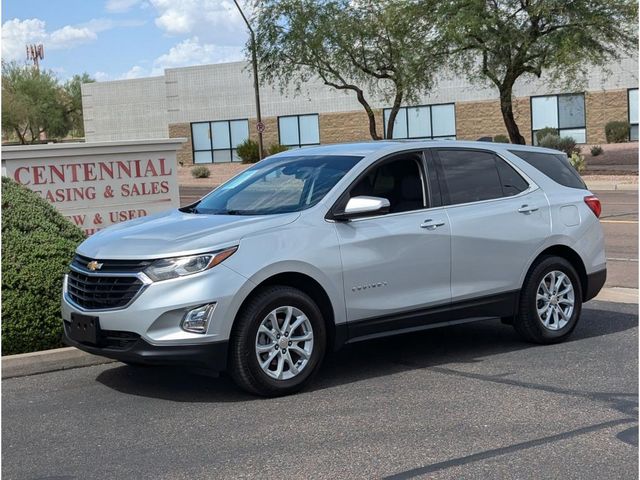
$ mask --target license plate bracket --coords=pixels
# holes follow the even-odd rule
[[[75,313],[71,313],[70,338],[79,342],[97,345],[98,343],[100,328],[99,321],[99,317],[86,315]]]

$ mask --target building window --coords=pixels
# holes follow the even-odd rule
[[[245,141],[249,138],[248,119],[241,120],[204,122],[192,123],[191,128],[194,163],[218,163],[239,162],[242,160],[237,156],[236,148],[239,144]]]
[[[311,145],[317,145],[320,143],[319,136],[319,123],[317,114],[312,114],[308,115],[302,115],[284,116],[278,117],[279,141],[281,145],[289,147],[299,147]]]
[[[552,128],[556,130],[561,137],[571,137],[578,143],[586,143],[586,132],[585,105],[584,94],[568,94],[531,97],[532,137],[533,144],[537,146],[538,140],[536,136],[537,131],[546,128]]]
[[[454,104],[443,104],[441,105],[431,105],[408,107],[404,107],[400,108],[394,122],[393,139],[456,139],[455,112],[455,108]],[[385,138],[387,137],[386,128],[391,111],[391,109],[384,109],[384,122]]]
[[[630,130],[630,141],[638,141],[638,107],[639,109],[638,100],[638,89],[628,89],[628,107]]]

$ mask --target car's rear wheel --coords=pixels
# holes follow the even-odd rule
[[[230,342],[230,372],[237,385],[251,393],[267,396],[276,396],[290,394],[302,388],[317,371],[325,352],[326,344],[326,329],[320,310],[313,300],[302,291],[286,286],[270,286],[259,291],[251,297],[238,316]]]
[[[571,333],[577,324],[581,313],[582,301],[582,292],[579,277],[573,266],[562,257],[543,257],[533,266],[526,279],[521,294],[518,314],[514,321],[514,327],[523,339],[532,342],[546,344],[559,342],[565,340]]]

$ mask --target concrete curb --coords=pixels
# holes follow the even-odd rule
[[[25,376],[61,370],[88,366],[114,362],[114,360],[86,353],[73,347],[64,348],[21,354],[5,356],[1,357],[1,371],[2,379]]]
[[[634,288],[614,287],[607,287],[602,289],[598,295],[593,300],[619,303],[632,304],[639,304],[639,290]]]

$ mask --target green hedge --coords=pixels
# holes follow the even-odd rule
[[[630,124],[626,121],[609,121],[605,126],[605,135],[608,143],[622,143],[628,141],[629,139]]]
[[[259,146],[257,142],[250,139],[248,139],[238,145],[237,146],[236,151],[238,156],[242,159],[242,163],[255,163],[260,160],[259,155]]]
[[[2,354],[6,355],[62,347],[62,323],[60,309],[63,276],[78,244],[85,238],[83,232],[65,218],[53,207],[35,193],[3,176],[2,184]]]

